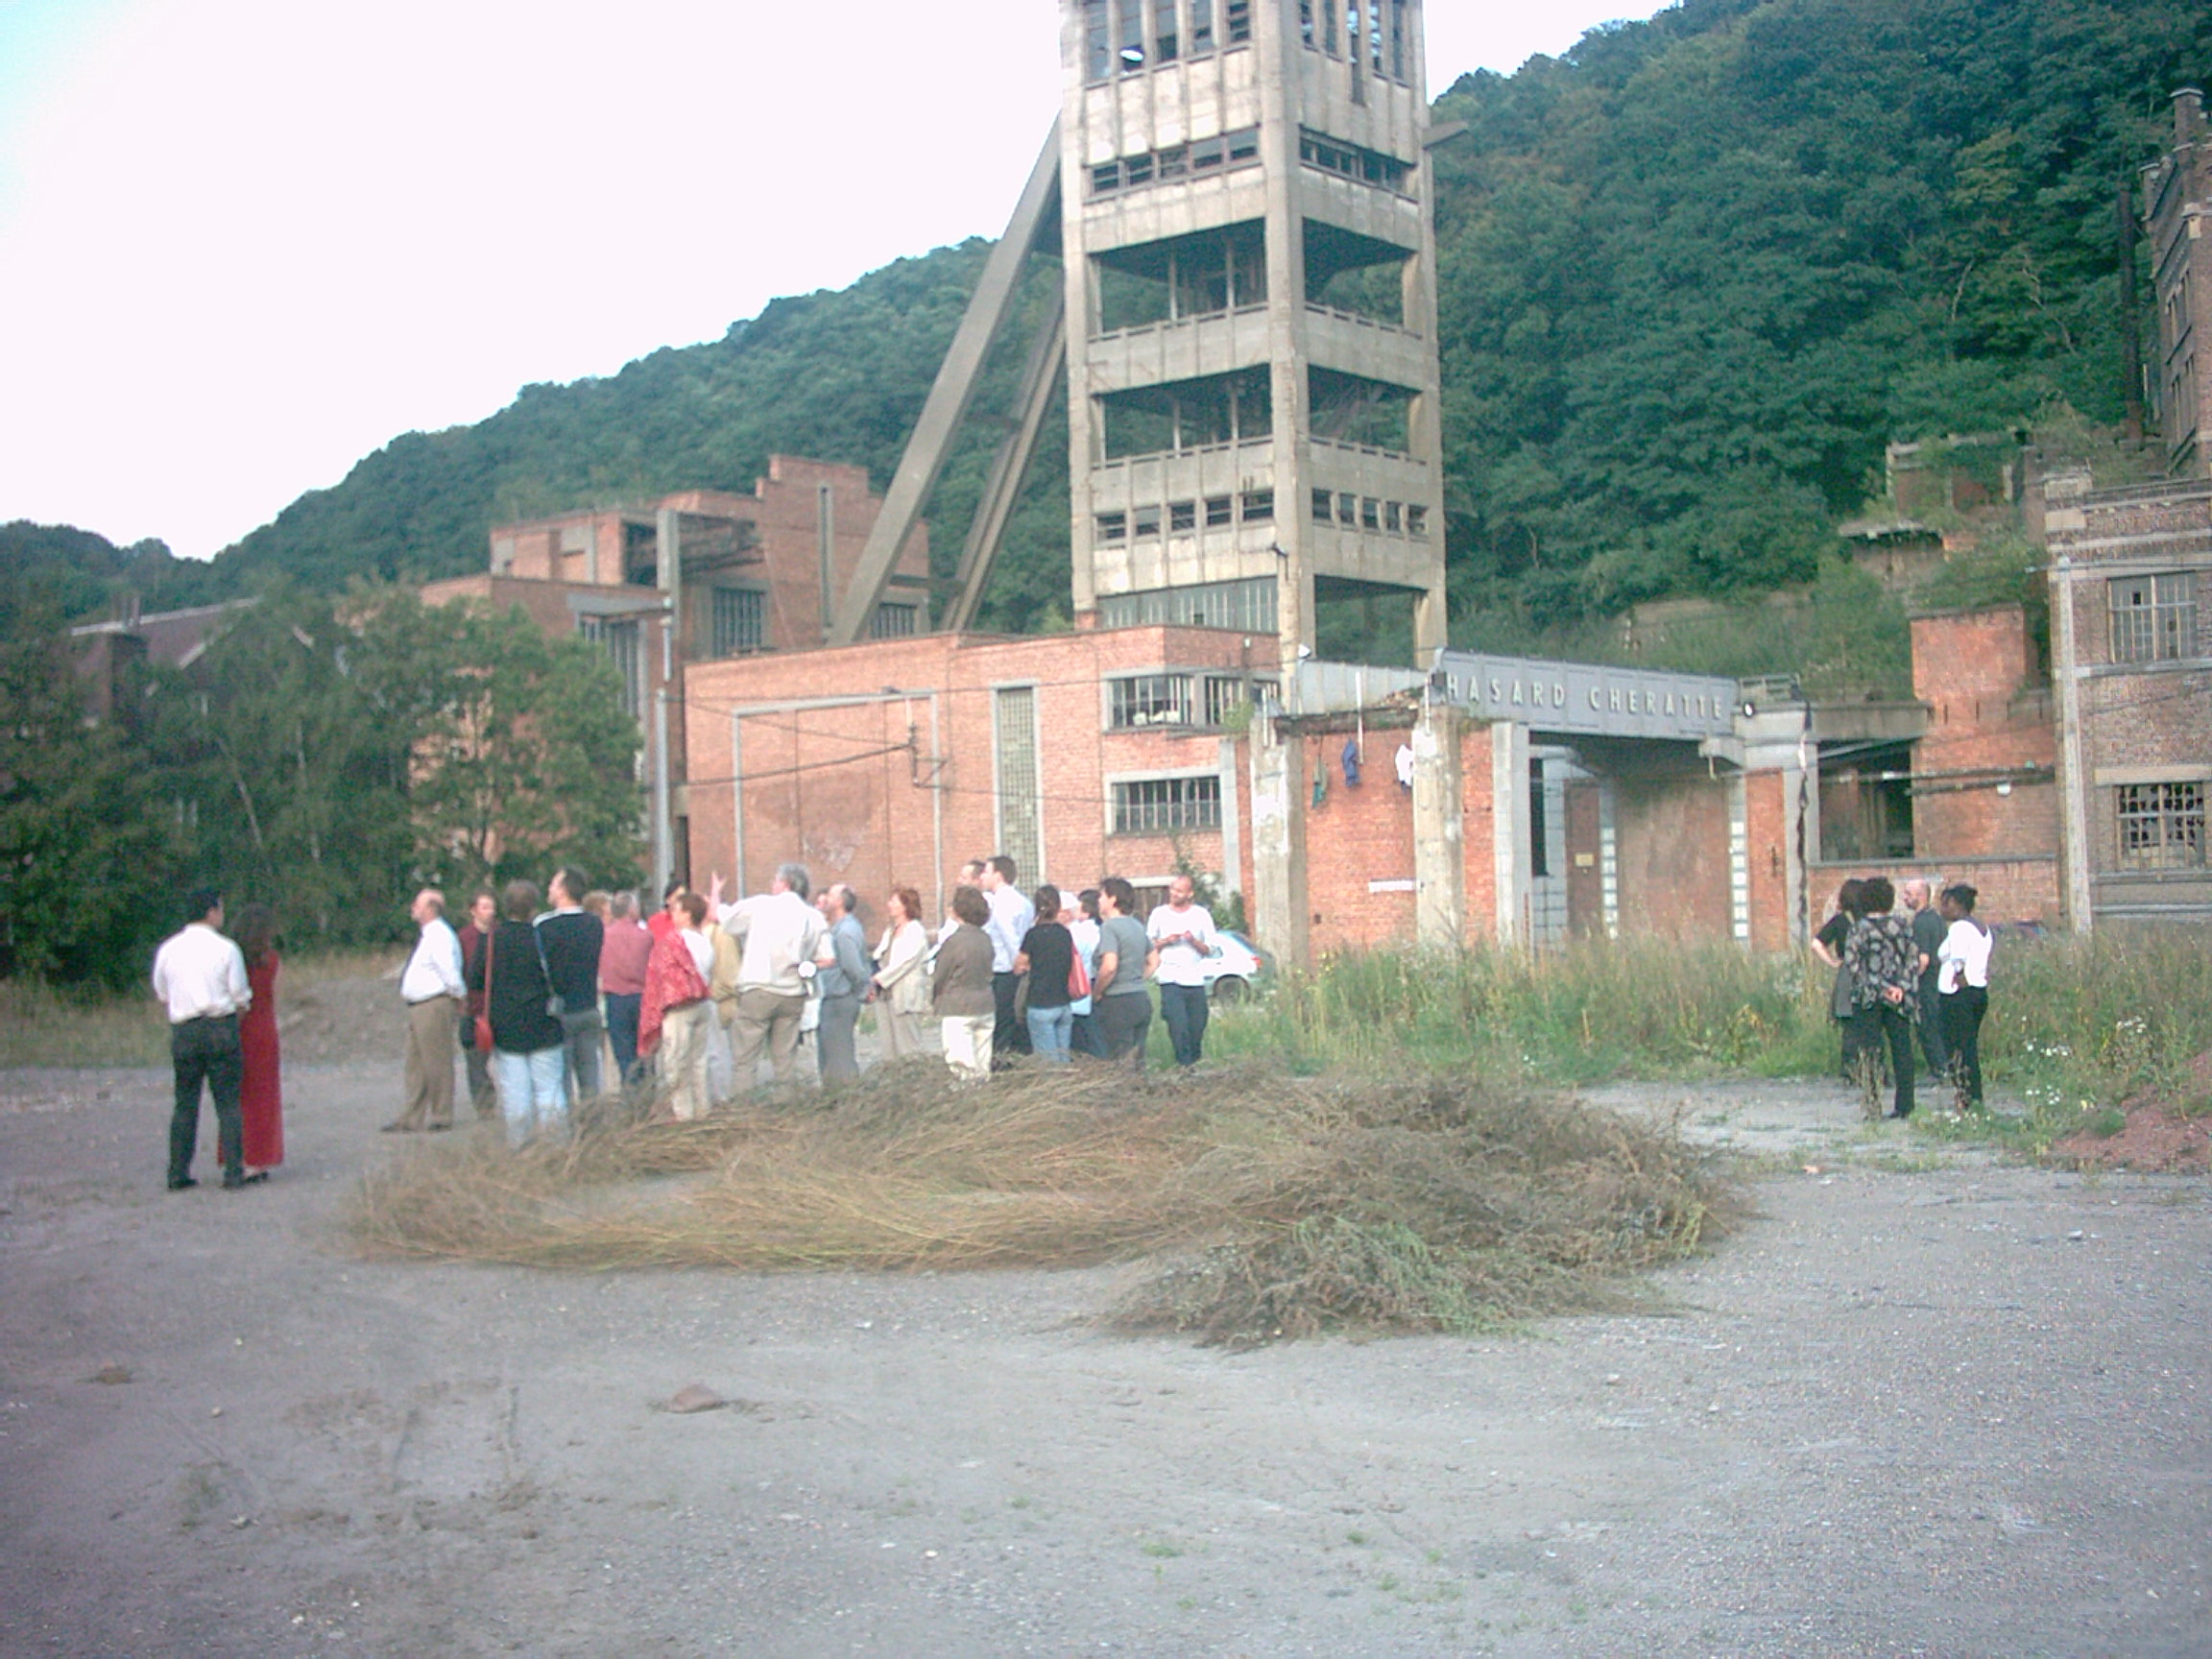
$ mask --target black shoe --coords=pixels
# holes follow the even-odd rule
[[[394,1120],[381,1126],[379,1132],[386,1134],[417,1132],[418,1126],[399,1120]]]
[[[451,1130],[454,1126],[451,1122],[430,1122],[425,1127],[428,1132],[444,1132]]]
[[[244,1175],[238,1185],[245,1186],[267,1183],[270,1179],[270,1172],[266,1170],[259,1170]]]
[[[226,1175],[223,1179],[221,1185],[223,1190],[241,1190],[249,1184],[247,1177]]]
[[[167,1190],[176,1191],[195,1188],[198,1184],[196,1179],[187,1175],[182,1177],[170,1177],[167,1182]]]

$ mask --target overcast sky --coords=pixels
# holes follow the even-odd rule
[[[209,556],[399,433],[481,420],[529,383],[609,373],[657,348],[714,338],[777,296],[840,286],[892,258],[1000,229],[1057,103],[1057,7],[1046,0],[973,0],[958,9],[864,0],[832,8],[725,0],[0,0],[0,518],[76,523],[121,542],[160,536],[182,555]],[[1509,73],[1535,52],[1560,53],[1599,21],[1655,11],[1649,0],[1433,0],[1428,26],[1431,91],[1479,65]]]

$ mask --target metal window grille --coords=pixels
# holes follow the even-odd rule
[[[1195,777],[1160,779],[1117,782],[1112,786],[1115,832],[1137,833],[1219,829],[1221,819],[1220,781],[1216,775]]]
[[[2117,790],[2121,861],[2129,866],[2154,868],[2200,867],[2205,865],[2205,783],[2201,781],[2120,786]]]
[[[711,632],[712,656],[725,658],[762,650],[765,643],[763,594],[754,589],[719,588],[712,589]]]
[[[584,616],[579,619],[583,637],[599,644],[605,650],[620,680],[622,704],[627,713],[637,718],[642,706],[642,655],[639,624],[634,619],[613,619],[595,616]]]
[[[1110,683],[1111,726],[1119,730],[1169,725],[1186,726],[1192,723],[1192,677],[1187,674],[1154,674],[1117,678]]]
[[[1204,685],[1204,720],[1207,725],[1218,727],[1227,723],[1238,709],[1243,707],[1249,699],[1249,683],[1239,676],[1207,676]]]
[[[1038,770],[1036,712],[1036,691],[1033,685],[998,688],[994,700],[998,849],[1015,860],[1022,879],[1033,882],[1043,878],[1041,833],[1041,794]]]
[[[871,625],[871,638],[888,638],[912,637],[917,633],[918,606],[911,604],[886,602],[878,604]]]
[[[1277,631],[1277,583],[1271,578],[1258,578],[1236,582],[1194,585],[1101,597],[1101,625],[1116,628],[1162,624],[1199,626],[1270,635]]]

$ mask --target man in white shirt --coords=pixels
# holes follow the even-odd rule
[[[813,975],[827,924],[808,900],[810,878],[803,863],[780,864],[767,893],[721,905],[722,878],[713,876],[709,896],[724,930],[738,943],[741,951],[731,1028],[733,1075],[736,1088],[747,1089],[755,1085],[758,1059],[765,1046],[778,1084],[796,1077],[800,1022],[806,1006],[806,983]]]
[[[387,1133],[449,1130],[452,1126],[458,1020],[467,998],[459,939],[444,917],[444,894],[425,887],[414,899],[409,914],[420,928],[417,944],[401,974],[400,994],[406,1006],[407,1037],[401,1115],[382,1128]]]
[[[1194,902],[1194,881],[1188,876],[1176,876],[1170,883],[1168,902],[1153,909],[1146,926],[1147,938],[1157,957],[1155,976],[1160,992],[1162,1016],[1168,1029],[1177,1065],[1192,1068],[1200,1058],[1208,1018],[1208,987],[1204,970],[1205,960],[1218,952],[1216,931],[1208,909]]]
[[[234,1190],[249,1184],[243,1166],[241,1097],[243,1064],[237,1016],[251,1004],[251,990],[241,950],[220,931],[225,917],[222,897],[214,889],[199,889],[186,900],[187,925],[159,947],[153,965],[152,985],[169,1018],[175,1087],[167,1187],[173,1191],[197,1186],[190,1172],[196,1151],[202,1085],[205,1084],[216,1113],[224,1188]]]
[[[1004,1055],[1032,1051],[1025,1022],[1015,1014],[1020,976],[1015,971],[1015,960],[1035,919],[1034,905],[1017,889],[1018,866],[1010,856],[1001,854],[985,860],[979,882],[991,914],[984,930],[992,945],[995,1016],[993,1058],[995,1067],[1001,1067]]]

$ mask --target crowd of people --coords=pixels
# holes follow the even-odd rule
[[[1889,1117],[1905,1118],[1914,1111],[1915,1040],[1930,1077],[1949,1081],[1960,1109],[1978,1109],[1984,1103],[1979,1034],[1986,1012],[1993,934],[1974,914],[1979,894],[1972,885],[1911,878],[1897,888],[1885,877],[1847,878],[1839,888],[1834,912],[1811,941],[1814,953],[1836,972],[1829,1009],[1841,1033],[1842,1073],[1862,1086],[1870,1103],[1878,1102],[1881,1074],[1887,1070],[1892,1090]]]
[[[916,889],[899,886],[883,896],[881,931],[870,949],[859,894],[841,881],[816,891],[803,864],[781,864],[763,893],[727,901],[719,875],[701,893],[671,881],[649,919],[637,893],[593,891],[573,868],[473,894],[456,928],[438,888],[419,891],[409,908],[416,938],[397,977],[405,1022],[400,1106],[386,1134],[449,1131],[462,1087],[478,1120],[500,1120],[514,1144],[567,1130],[574,1105],[615,1094],[662,1118],[688,1120],[757,1081],[762,1061],[780,1085],[812,1072],[831,1085],[859,1075],[858,1025],[873,1006],[879,1057],[892,1062],[927,1053],[929,1026],[955,1078],[976,1081],[1027,1053],[1051,1066],[1086,1057],[1142,1068],[1153,1012],[1152,981],[1179,1066],[1199,1062],[1207,1024],[1205,960],[1219,951],[1214,923],[1185,876],[1143,922],[1134,886],[1118,876],[1071,895],[1047,882],[1024,894],[1014,859],[1001,854],[962,866],[944,923],[932,934]],[[276,1009],[276,917],[249,904],[228,936],[220,894],[200,892],[189,900],[187,926],[157,952],[153,984],[169,1008],[176,1078],[169,1184],[189,1188],[203,1090],[213,1098],[226,1187],[257,1183],[283,1160]]]

